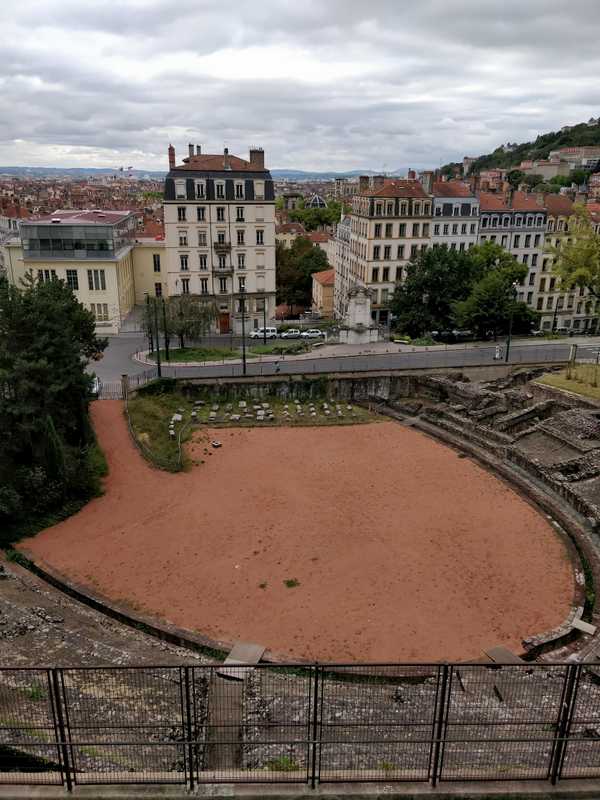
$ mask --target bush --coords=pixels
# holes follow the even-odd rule
[[[153,396],[172,393],[176,390],[177,384],[177,379],[165,377],[163,378],[158,378],[150,382],[144,386],[138,389],[138,394],[142,396]]]

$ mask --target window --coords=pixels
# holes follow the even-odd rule
[[[205,181],[195,181],[196,195],[196,199],[205,199]]]
[[[452,233],[453,235],[457,235],[458,233],[458,224],[453,224],[452,227]]]
[[[488,219],[487,217],[483,217],[481,221],[481,227],[483,228],[487,228],[488,224]]]
[[[466,224],[462,224],[461,227],[461,235],[466,235],[467,233],[467,226]]]
[[[393,227],[392,223],[387,223],[385,226],[385,237],[387,238],[391,238],[393,234]]]
[[[245,217],[244,216],[244,207],[236,207],[236,221],[239,222],[244,222]]]
[[[66,282],[69,288],[73,291],[77,291],[79,288],[78,279],[78,275],[77,270],[73,269],[66,269]]]
[[[221,221],[221,222],[225,221],[225,208],[223,207],[217,207],[217,221]]]
[[[187,231],[179,231],[179,246],[182,247],[187,247],[188,243],[187,235]]]
[[[217,243],[220,244],[224,244],[226,243],[225,236],[225,231],[218,231],[217,234]]]
[[[545,290],[546,281],[545,277],[544,277],[540,279],[539,290],[540,292],[544,292]]]
[[[533,299],[533,292],[528,292],[527,295],[527,301],[526,299],[527,304],[531,304]]]
[[[382,271],[382,281],[387,282],[390,280],[389,275],[389,271],[390,273],[389,267],[384,267]]]
[[[245,267],[245,254],[243,253],[238,253],[237,256],[237,265],[239,269],[244,269]]]
[[[552,277],[550,279],[549,287],[549,291],[553,291],[555,287],[556,283],[556,278]]]
[[[533,272],[529,274],[529,285],[534,285],[536,273],[533,273]]]
[[[186,221],[186,207],[177,207],[177,215],[178,221]]]
[[[417,256],[418,250],[418,245],[412,245],[411,248],[411,258],[413,258]]]
[[[108,304],[104,303],[92,303],[90,306],[92,312],[97,322],[98,321],[109,321],[108,310]]]
[[[257,199],[264,199],[264,181],[254,181],[255,197]]]
[[[373,259],[375,260],[379,260],[380,258],[380,247],[379,245],[375,245],[373,249]]]
[[[382,228],[381,223],[376,223],[374,226],[374,238],[381,238],[381,232]]]
[[[376,205],[375,203],[375,213],[377,216],[381,216],[382,214],[382,205],[381,203],[377,203]]]
[[[200,293],[205,295],[208,294],[208,278],[201,278],[200,281]]]
[[[443,227],[443,235],[448,235],[449,233],[449,226],[448,224],[444,224]]]
[[[526,265],[527,264],[528,264],[529,257],[528,254],[524,254],[522,258],[522,263]]]
[[[203,247],[207,246],[207,235],[206,231],[198,231],[198,246]]]
[[[531,247],[531,235],[529,234],[525,236],[524,247],[527,248]]]
[[[534,222],[534,217],[530,215],[527,218],[527,227],[532,227]]]
[[[162,283],[158,282],[157,281],[154,285],[155,295],[157,297],[162,297]]]
[[[256,229],[256,244],[259,245],[263,245],[264,243],[264,230],[260,229]]]
[[[404,255],[405,247],[404,245],[398,245],[397,250],[397,258],[400,259],[404,259]]]
[[[224,199],[225,197],[225,184],[222,182],[217,182],[216,185],[216,198],[219,199]]]
[[[540,243],[541,236],[540,234],[536,234],[534,238],[534,246],[537,247],[538,247]]]
[[[378,282],[379,280],[379,268],[373,268],[372,273],[372,282]]]
[[[550,295],[547,299],[546,304],[546,308],[548,309],[552,309],[553,303],[553,297],[551,296]]]
[[[501,244],[502,247],[506,248],[508,245],[508,235],[502,235]]]
[[[244,241],[245,234],[244,230],[237,230],[237,242],[238,246],[243,246],[245,243],[245,239]]]
[[[201,206],[197,206],[197,221],[205,221],[205,207]]]
[[[183,278],[182,280],[181,278],[182,290],[182,294],[189,294],[189,278]]]
[[[440,226],[439,224],[435,224],[434,227],[434,235],[437,236],[440,234]]]
[[[206,270],[207,268],[207,255],[205,254],[199,254],[199,266],[200,270]]]
[[[440,206],[436,206],[435,211],[435,215],[437,216],[441,216],[442,212],[442,208]]]
[[[244,292],[246,287],[245,283],[246,279],[245,276],[241,276],[239,277],[238,278],[238,286],[239,292]]]
[[[407,203],[401,203],[400,210],[400,215],[402,216],[406,216],[407,214]]]
[[[180,257],[180,268],[183,272],[188,270],[188,255],[186,254],[181,254]]]
[[[87,270],[88,280],[88,287],[90,291],[97,290],[106,290],[105,273],[106,272],[102,269],[99,270],[96,269],[92,270]]]
[[[419,223],[415,223],[414,225],[413,223],[413,237],[419,237],[420,235],[420,225]]]
[[[424,223],[422,227],[422,236],[424,237],[428,237],[430,228],[429,223]]]
[[[160,272],[161,270],[160,258],[160,254],[153,254],[153,266],[154,272]]]
[[[226,260],[226,256],[224,255],[219,255],[218,258],[218,267],[221,269],[225,269],[227,266]]]
[[[542,310],[543,306],[543,298],[538,298],[537,303],[537,308],[538,310]]]
[[[534,254],[532,255],[531,264],[533,266],[537,266],[538,254]]]
[[[389,215],[393,215],[394,211],[394,203],[389,201],[386,205],[386,213],[389,217]]]
[[[235,198],[238,199],[243,199],[244,197],[244,184],[240,182],[236,182],[235,187]]]
[[[221,277],[220,279],[219,277],[219,291],[222,295],[223,294],[227,293],[227,278],[225,278]]]
[[[465,248],[465,243],[463,242],[462,241],[459,245],[459,250],[460,252],[464,252]]]
[[[383,256],[384,260],[389,260],[391,257],[391,246],[388,245],[384,247],[384,254]]]
[[[413,208],[413,214],[416,216],[420,215],[421,211],[421,207],[420,203],[416,202],[415,201]]]
[[[520,235],[518,234],[517,233],[514,237],[514,241],[513,245],[516,249],[517,248],[520,246]]]
[[[402,222],[399,226],[399,231],[398,233],[399,237],[405,237],[406,235],[406,224]]]
[[[186,199],[186,185],[185,180],[175,180],[175,193],[176,199]]]
[[[476,233],[476,225],[475,223],[471,223],[470,226],[470,234],[473,235]]]

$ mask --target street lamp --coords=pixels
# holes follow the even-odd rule
[[[518,286],[519,285],[517,281],[514,281],[511,286],[512,290],[512,295],[510,308],[509,323],[507,342],[506,350],[505,355],[505,363],[508,363],[509,359],[509,354],[511,343],[512,337],[512,333],[514,310],[514,304],[516,299]]]
[[[240,288],[240,303],[242,319],[242,359],[243,375],[246,376],[246,350],[245,327],[245,287],[243,284]]]
[[[266,314],[266,297],[264,297],[262,303],[263,301],[263,340],[265,346],[267,344],[266,323],[267,319]]]

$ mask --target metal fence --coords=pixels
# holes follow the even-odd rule
[[[138,373],[126,376],[128,390],[133,391],[145,385],[158,377],[158,369],[154,367]],[[124,399],[123,394],[123,384],[121,380],[116,381],[101,381],[98,394],[98,399]]]
[[[317,664],[245,667],[199,666],[104,668],[0,669],[0,783],[73,785],[140,783],[180,784],[191,789],[201,783],[302,783],[314,787],[321,783],[377,781],[387,782],[429,782],[496,780],[544,780],[553,784],[565,778],[600,778],[600,674],[598,664],[496,664],[330,665]]]

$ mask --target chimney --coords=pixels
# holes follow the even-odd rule
[[[201,146],[197,144],[196,147],[196,155],[199,156],[201,155]]]
[[[189,157],[192,158],[194,154],[194,145],[190,143],[191,144],[188,144]]]
[[[424,171],[420,173],[419,179],[422,185],[424,190],[428,193],[432,192],[433,176],[433,171]]]
[[[359,193],[363,193],[369,190],[369,176],[361,175],[363,176],[359,176]]]
[[[223,158],[224,169],[226,170],[230,169],[229,156],[229,152],[227,147],[225,147],[223,153],[224,151],[224,160]]]
[[[168,153],[169,169],[174,169],[176,164],[175,158],[175,149],[171,143],[168,148]]]
[[[409,169],[407,173],[407,176],[408,180],[416,180],[416,173],[413,169]]]
[[[372,183],[374,188],[377,189],[382,187],[385,183],[385,176],[381,175],[375,175],[372,179]]]
[[[504,192],[504,197],[506,205],[510,208],[512,204],[513,195],[513,191],[511,187]]]
[[[264,170],[264,152],[263,148],[257,147],[251,147],[249,151],[249,160],[251,165],[257,170]]]
[[[536,195],[536,202],[539,206],[544,207],[545,203],[544,193],[542,192],[537,192]]]

